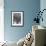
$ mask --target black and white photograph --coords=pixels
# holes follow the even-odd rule
[[[14,11],[16,12],[12,12],[12,26],[23,26],[23,10],[22,12],[20,11]]]

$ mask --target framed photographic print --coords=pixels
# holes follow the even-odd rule
[[[12,26],[23,26],[24,20],[24,12],[22,11],[14,11],[16,12],[12,12]]]

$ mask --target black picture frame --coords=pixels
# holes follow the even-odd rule
[[[11,11],[11,26],[14,27],[23,27],[24,25],[24,11]]]

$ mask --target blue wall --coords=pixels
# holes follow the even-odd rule
[[[36,16],[35,12],[38,11],[39,11],[40,7],[40,0],[5,0],[4,6],[5,4],[4,15],[4,21],[5,19],[4,24],[5,28],[4,26],[5,34],[4,32],[5,38],[5,40],[10,41],[17,41],[21,38],[25,36],[30,30],[31,32],[32,24],[32,19]],[[24,27],[11,27],[11,11],[24,11]]]
[[[45,28],[46,26],[46,10],[43,12],[42,18],[43,16],[43,21],[44,22],[40,21],[40,25],[44,26]],[[46,0],[41,0],[40,3],[40,10],[43,11],[41,10],[46,9],[46,4]]]

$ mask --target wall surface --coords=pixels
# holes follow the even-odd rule
[[[4,21],[5,19],[4,24],[4,32],[5,40],[10,41],[17,41],[21,38],[25,36],[30,30],[31,32],[32,26],[32,21],[34,18],[35,16],[36,18],[36,14],[35,13],[39,11],[40,7],[40,0],[5,0],[4,3],[5,1],[4,6],[5,4],[4,15]],[[11,27],[11,11],[24,11],[24,27]]]
[[[46,28],[46,10],[44,10],[42,17],[43,17],[43,21],[44,22],[40,21],[40,25],[45,26]],[[46,0],[40,0],[40,7],[41,11],[44,9],[46,9]]]

